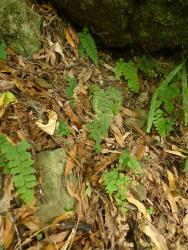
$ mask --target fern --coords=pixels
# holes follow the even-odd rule
[[[91,89],[91,90],[93,97],[93,108],[96,114],[96,118],[90,123],[87,126],[89,130],[90,134],[90,138],[94,140],[96,144],[95,145],[94,149],[95,148],[96,152],[100,152],[101,148],[100,144],[104,137],[106,136],[112,120],[113,116],[117,114],[121,106],[122,100],[122,98],[120,92],[116,89],[112,87],[108,87],[106,91],[102,89],[101,89],[96,85],[94,85]]]
[[[181,75],[182,83],[182,88],[183,104],[184,114],[185,126],[187,126],[188,124],[188,90],[187,77],[185,64],[184,63]]]
[[[0,60],[7,60],[7,58],[6,47],[7,47],[5,43],[3,42],[1,42],[0,45]]]
[[[74,98],[73,100],[74,91],[77,85],[77,81],[76,81],[75,77],[72,77],[68,76],[67,79],[68,82],[68,86],[65,91],[66,93],[67,99],[69,100],[70,106],[74,106]]]
[[[94,85],[91,89],[91,90],[93,97],[93,107],[96,114],[98,115],[102,113],[108,114],[111,115],[115,115],[118,113],[121,106],[122,101],[122,97],[120,93],[116,88],[109,86],[105,91],[98,86],[96,85]]]
[[[133,61],[129,60],[131,61],[126,62],[122,59],[120,59],[116,62],[115,71],[115,75],[117,79],[120,79],[122,77],[126,79],[128,83],[128,87],[135,93],[138,93],[140,88],[138,76],[136,67]]]
[[[66,121],[62,120],[60,120],[59,123],[58,129],[58,133],[62,136],[68,137],[66,136],[70,135],[70,130],[68,125]]]
[[[3,172],[6,174],[13,174],[13,178],[14,184],[21,198],[24,202],[28,203],[32,202],[32,201],[34,197],[34,189],[36,185],[35,169],[33,167],[33,162],[31,158],[31,154],[27,151],[30,147],[30,145],[26,142],[28,141],[22,141],[18,144],[17,145],[13,145],[7,141],[5,136],[4,135],[0,135],[0,167],[3,167]]]
[[[147,131],[149,133],[153,124],[155,125],[158,131],[161,136],[168,135],[171,130],[175,120],[175,118],[173,114],[174,109],[173,100],[178,96],[180,92],[177,85],[175,81],[173,82],[174,79],[177,75],[182,69],[184,64],[184,62],[183,62],[170,72],[164,81],[163,81],[155,92],[153,96],[151,101],[150,108],[148,116]],[[164,108],[164,111],[161,110],[161,108]],[[166,120],[164,120],[165,118],[166,116]]]
[[[86,27],[84,27],[83,31],[79,33],[80,42],[82,54],[83,53],[85,52],[86,56],[87,55],[97,66],[99,62],[99,60],[98,54],[95,42],[93,38],[89,32],[88,28]]]
[[[102,178],[103,176],[104,187],[105,185],[105,190],[108,194],[110,196],[115,199],[115,203],[123,212],[127,212],[127,206],[126,193],[130,187],[131,181],[132,183],[132,178],[127,174],[123,173],[126,168],[126,167],[131,170],[137,175],[141,174],[141,166],[139,162],[125,150],[126,151],[123,151],[116,166],[110,170],[104,172]]]
[[[131,170],[133,170],[135,174],[141,174],[141,166],[140,164],[135,157],[130,155],[126,149],[121,155],[119,159],[119,168],[121,169],[125,167],[127,167]]]
[[[105,188],[105,190],[109,196],[115,199],[115,204],[119,207],[122,212],[127,212],[127,206],[126,206],[128,203],[126,199],[126,193],[130,186],[131,180],[128,176],[120,172],[117,168],[113,168],[113,169],[104,172],[103,176],[103,180]]]

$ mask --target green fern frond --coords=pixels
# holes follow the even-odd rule
[[[188,124],[188,91],[187,76],[185,64],[184,63],[181,75],[182,83],[182,88],[183,104],[184,114],[185,126],[187,126]]]
[[[24,202],[29,203],[33,201],[34,195],[35,194],[34,189],[36,185],[36,178],[34,174],[35,170],[33,166],[33,162],[31,158],[31,154],[27,151],[30,147],[30,146],[27,141],[22,141],[18,144],[17,145],[13,145],[7,141],[5,136],[4,135],[0,135],[0,167],[3,167],[3,172],[6,174],[12,174],[14,175],[13,179],[14,183],[15,188],[16,187],[17,191]]]
[[[102,113],[108,114],[115,115],[118,113],[121,106],[122,101],[122,97],[120,93],[116,88],[109,86],[105,91],[98,86],[96,85],[94,85],[91,89],[91,90],[93,97],[93,107],[96,114],[98,115]]]
[[[145,130],[149,133],[151,129],[153,122],[154,124],[154,120],[156,124],[156,111],[160,106],[163,103],[165,103],[164,99],[165,99],[168,92],[167,88],[177,74],[182,70],[184,63],[184,62],[180,64],[177,67],[171,71],[166,78],[160,85],[153,95],[152,98],[149,111],[148,117],[147,130]],[[162,100],[161,98],[162,96]]]
[[[120,59],[116,62],[115,71],[115,75],[117,79],[121,79],[119,78],[123,77],[127,80],[128,84],[128,86],[134,93],[138,93],[139,91],[140,86],[138,76],[136,67],[133,61],[129,60],[131,61],[126,62],[122,59]]]
[[[135,157],[129,154],[127,150],[124,150],[119,158],[119,168],[121,169],[125,167],[127,167],[135,172],[135,174],[136,174],[140,175],[142,170],[140,163],[139,163]]]
[[[155,112],[155,114],[153,124],[154,124],[157,131],[160,136],[165,136],[170,135],[168,134],[172,131],[173,127],[175,121],[174,121],[173,117],[169,117],[165,118],[165,113],[161,109],[157,109]]]
[[[79,33],[79,35],[81,46],[81,51],[86,53],[87,57],[88,56],[97,66],[99,62],[98,52],[97,51],[96,44],[87,27],[84,27],[83,31]]]
[[[96,144],[95,143],[95,148],[96,152],[100,152],[101,150],[100,144],[101,142],[107,134],[109,128],[113,117],[115,115],[118,113],[121,106],[122,101],[122,97],[119,91],[113,87],[109,87],[105,90],[101,89],[99,86],[95,85],[91,88],[91,92],[93,96],[93,108],[96,114],[96,118],[90,123],[86,126],[89,130],[90,134],[90,138],[94,140]]]
[[[74,98],[73,100],[74,91],[77,85],[77,81],[76,81],[75,77],[72,77],[68,76],[66,80],[68,81],[68,86],[65,91],[66,93],[67,98],[70,104],[70,106],[73,106],[74,104]]]

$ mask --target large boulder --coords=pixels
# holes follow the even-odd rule
[[[147,50],[154,51],[163,48],[172,48],[177,47],[188,48],[188,0],[128,0],[51,0],[61,15],[66,16],[76,24],[89,26],[93,32],[103,44],[109,47],[120,47],[129,45],[142,47]]]
[[[29,0],[0,0],[0,42],[4,42],[17,53],[27,57],[31,58],[34,53],[38,52],[41,47],[40,37],[41,33],[40,34],[40,29],[42,22],[41,16],[37,13],[32,10],[32,2]]]

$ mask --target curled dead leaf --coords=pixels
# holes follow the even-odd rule
[[[39,120],[36,122],[35,123],[37,126],[38,127],[45,132],[50,135],[53,135],[55,131],[56,127],[56,125],[58,117],[56,112],[52,110],[48,110],[47,113],[48,111],[48,117],[49,119],[47,124],[43,124],[41,120]]]

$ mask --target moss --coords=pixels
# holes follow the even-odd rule
[[[25,1],[21,0],[22,1],[11,0],[3,1],[5,0],[0,0],[0,39],[5,41],[7,45],[13,49],[17,53],[27,57],[32,57],[33,53],[37,52],[41,47],[41,42],[39,41],[40,33],[41,18],[38,14],[31,10],[31,8],[25,4]]]

